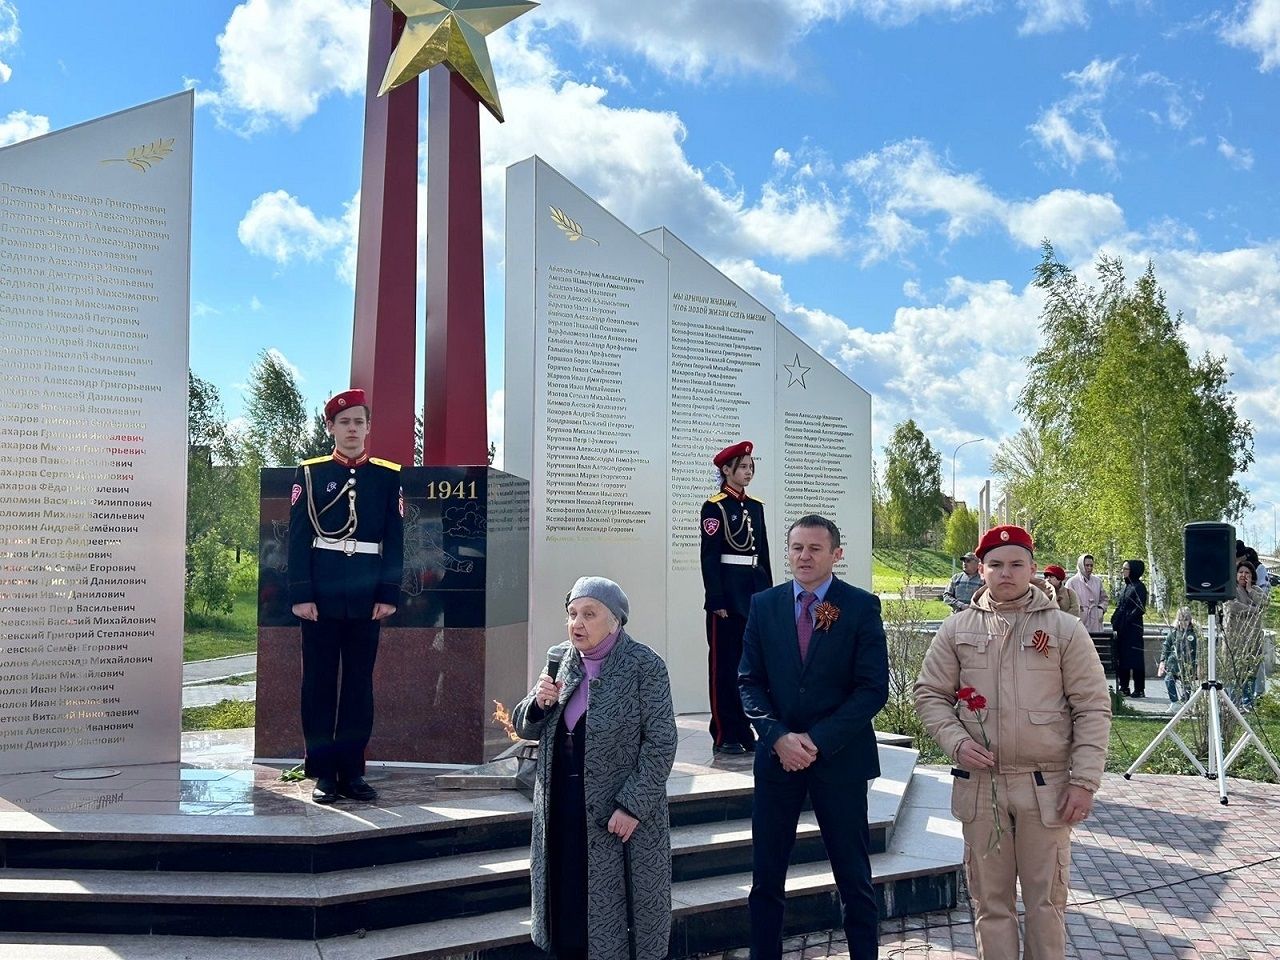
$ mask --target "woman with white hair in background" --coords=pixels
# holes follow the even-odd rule
[[[631,638],[624,629],[630,613],[628,598],[619,585],[602,577],[582,577],[566,597],[568,640],[549,649],[548,668],[513,712],[513,724],[520,737],[539,740],[531,850],[532,940],[563,960],[661,960],[667,956],[671,921],[671,856],[666,783],[675,759],[677,736],[667,668],[655,651]]]

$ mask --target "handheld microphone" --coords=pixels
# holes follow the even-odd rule
[[[559,650],[549,654],[547,664],[545,671],[554,683],[556,679],[563,655]]]

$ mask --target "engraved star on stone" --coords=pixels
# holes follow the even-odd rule
[[[379,92],[380,96],[409,81],[434,66],[442,64],[465,79],[500,123],[503,117],[485,37],[539,4],[529,0],[386,0],[390,5],[405,15],[407,24],[390,58]]]
[[[784,368],[788,373],[790,378],[787,386],[789,387],[798,383],[804,389],[808,389],[805,381],[805,376],[812,368],[802,365],[798,352],[791,364],[784,364]]]

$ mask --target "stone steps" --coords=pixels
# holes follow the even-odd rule
[[[122,830],[129,817],[115,817],[68,837],[52,822],[16,838],[10,829],[0,833],[5,866],[0,872],[0,931],[0,960],[36,955],[53,960],[120,959],[182,956],[194,960],[310,957],[363,958],[458,957],[493,960],[540,955],[528,940],[528,801],[508,795],[460,797],[417,807],[348,808],[341,817],[317,808],[314,816],[289,818],[292,832],[284,836],[234,817],[202,818],[205,830],[160,835],[153,828]],[[669,785],[673,827],[673,957],[745,944],[751,854],[750,811],[751,781],[746,770],[673,777]],[[949,777],[935,771],[915,769],[915,750],[881,746],[882,777],[874,782],[869,799],[875,849],[873,868],[883,917],[949,907],[955,900],[961,854],[958,827],[949,817]],[[839,925],[838,898],[813,815],[803,815],[788,885],[788,933],[805,932]]]

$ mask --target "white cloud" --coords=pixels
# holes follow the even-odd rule
[[[0,0],[0,55],[5,54],[7,50],[17,46],[21,34],[18,22],[18,12],[16,6],[9,0]],[[12,68],[0,58],[0,84],[8,82],[12,75]]]
[[[489,397],[487,405],[487,426],[489,440],[495,444],[495,456],[492,465],[497,469],[502,469],[505,461],[504,439],[505,421],[505,391],[500,389],[496,391]]]
[[[333,93],[352,95],[364,90],[367,58],[369,6],[361,0],[245,0],[233,10],[222,33],[217,37],[219,88],[198,91],[196,105],[210,107],[220,125],[247,135],[263,131],[278,121],[294,128],[317,110],[321,99]]]
[[[1280,65],[1280,0],[1250,0],[1244,7],[1242,14],[1224,24],[1220,32],[1221,38],[1230,45],[1250,50],[1260,56],[1259,71],[1268,72]]]
[[[1101,242],[1123,231],[1125,224],[1123,211],[1110,194],[1092,194],[1070,189],[1056,189],[1031,201],[1010,204],[1007,213],[1007,225],[1011,236],[1024,246],[1035,247],[1048,237],[1062,255],[1072,257],[1094,251]]]
[[[1048,109],[1029,128],[1045,150],[1055,155],[1055,159],[1064,167],[1073,170],[1086,160],[1095,158],[1107,166],[1114,166],[1116,159],[1116,144],[1103,122],[1100,114],[1095,111],[1084,112],[1086,124],[1078,128],[1073,121],[1073,117],[1056,106]]]
[[[1235,169],[1248,170],[1252,169],[1254,162],[1253,152],[1248,149],[1235,146],[1224,137],[1219,136],[1218,151]]]
[[[240,241],[248,250],[284,265],[296,258],[311,261],[317,260],[347,241],[349,228],[341,218],[322,218],[282,189],[257,196],[238,225],[237,234]]]
[[[10,113],[0,121],[0,147],[49,133],[50,123],[48,116],[30,114],[24,110],[17,110]]]
[[[854,14],[884,26],[902,26],[923,17],[939,15],[958,17],[990,11],[993,0],[740,0],[728,6],[723,0],[691,0],[665,5],[659,10],[633,0],[559,0],[544,5],[528,17],[544,24],[562,25],[572,30],[584,44],[617,47],[639,55],[665,73],[693,80],[711,74],[762,72],[787,75],[794,71],[792,51],[806,35],[825,22],[835,22]]]
[[[1117,144],[1105,125],[1100,107],[1110,89],[1122,76],[1121,59],[1105,61],[1096,58],[1080,70],[1068,72],[1063,76],[1075,89],[1062,99],[1044,110],[1039,117],[1029,128],[1041,145],[1063,167],[1073,170],[1089,159],[1096,159],[1108,168],[1114,168],[1117,160]]]
[[[1193,117],[1193,105],[1203,99],[1203,95],[1193,88],[1189,93],[1185,92],[1180,84],[1155,71],[1147,71],[1137,78],[1138,85],[1142,87],[1156,87],[1163,91],[1165,100],[1165,109],[1162,111],[1150,110],[1146,112],[1156,124],[1166,124],[1172,129],[1183,130]]]
[[[1026,11],[1026,16],[1018,31],[1022,35],[1048,33],[1076,26],[1085,27],[1089,22],[1086,0],[1019,0],[1019,7]]]
[[[864,224],[867,234],[860,240],[864,264],[903,254],[926,240],[928,234],[914,219],[939,219],[938,229],[949,244],[990,227],[1003,228],[1016,243],[1033,249],[1047,236],[1066,257],[1093,251],[1100,242],[1124,230],[1124,213],[1111,196],[1061,188],[1029,200],[1000,198],[977,174],[954,171],[924,140],[901,141],[849,163],[844,170],[864,190],[871,205]]]
[[[799,148],[789,162],[775,162],[770,178],[752,193],[733,185],[724,190],[709,183],[705,173],[691,164],[684,150],[685,126],[675,112],[611,106],[605,88],[564,78],[544,46],[533,43],[528,29],[507,31],[491,36],[494,62],[507,64],[499,79],[507,121],[499,130],[490,118],[482,118],[483,177],[487,243],[494,244],[502,234],[506,167],[536,153],[631,227],[642,230],[662,223],[711,257],[767,255],[792,260],[842,252],[848,245],[844,230],[850,207],[840,185],[827,183],[830,163]]]

